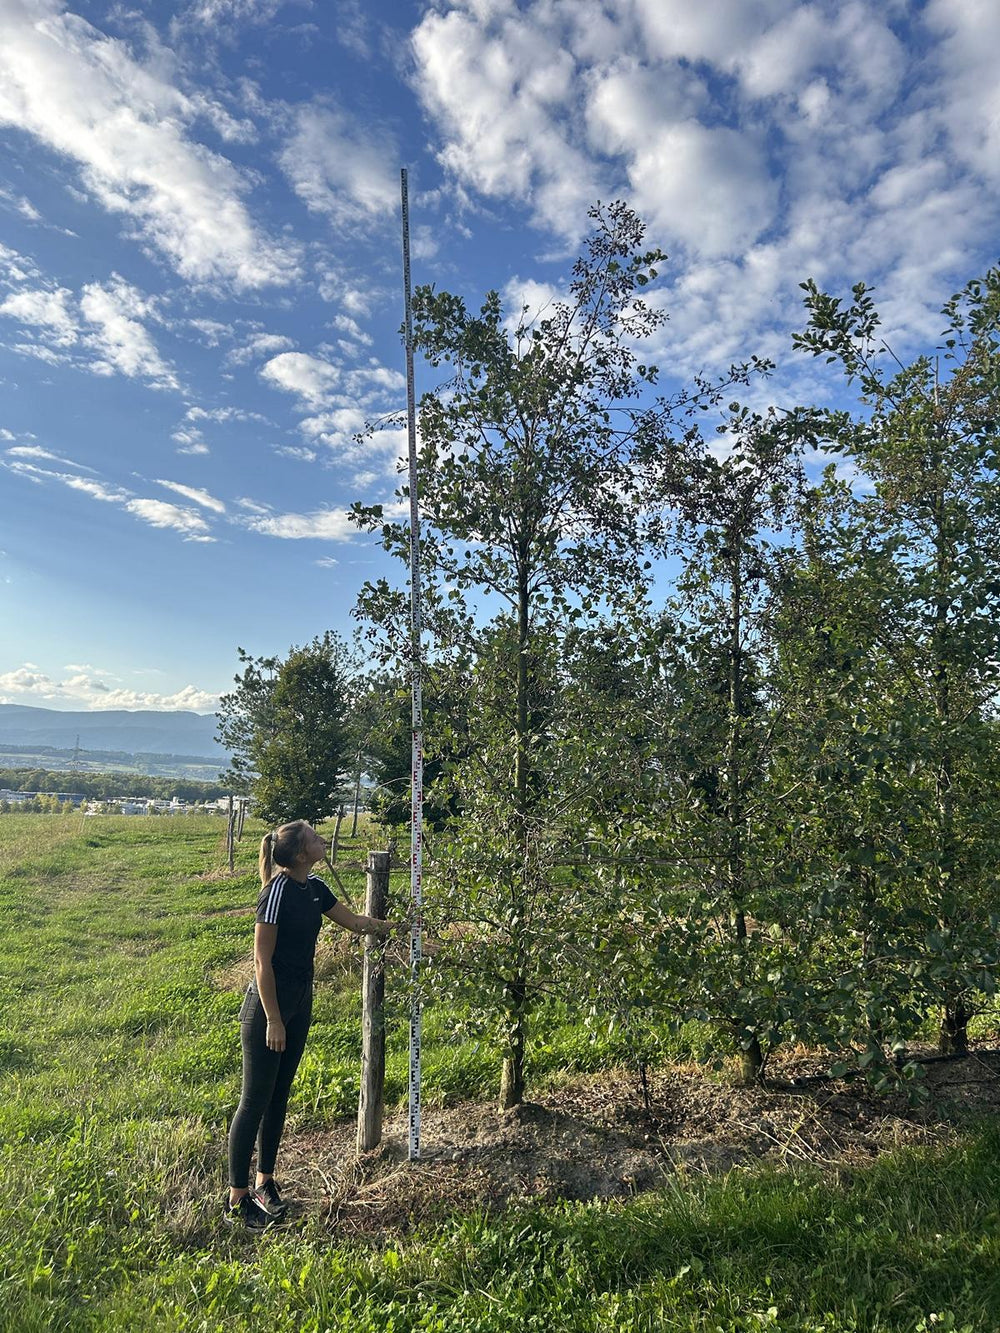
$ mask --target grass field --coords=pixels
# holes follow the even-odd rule
[[[346,1242],[317,1214],[257,1239],[221,1227],[225,1134],[239,1082],[237,1014],[250,943],[256,886],[253,839],[243,842],[239,876],[224,876],[219,821],[191,818],[156,820],[7,815],[0,818],[0,1328],[7,1330],[326,1330],[450,1333],[454,1330],[675,1330],[679,1333],[750,1333],[762,1329],[825,1333],[878,1331],[995,1333],[1000,1327],[1000,1132],[982,1127],[949,1149],[903,1153],[838,1180],[815,1172],[735,1171],[722,1178],[679,1177],[663,1189],[623,1203],[518,1206],[498,1215],[453,1215],[406,1233]],[[355,1114],[360,1049],[355,956],[345,949],[327,954],[317,995],[316,1022],[291,1107],[290,1133]],[[496,1064],[488,1053],[452,1042],[450,1016],[430,1010],[426,1022],[426,1085],[430,1103],[492,1086]],[[614,1060],[614,1048],[591,1047],[570,1023],[561,1024],[545,1047],[544,1062],[554,1072],[579,1058]],[[405,1033],[399,1023],[390,1036],[388,1097],[405,1093]],[[361,876],[348,885],[361,898]]]

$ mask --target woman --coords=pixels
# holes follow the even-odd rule
[[[260,853],[261,892],[257,904],[254,950],[254,977],[240,1011],[243,1069],[241,1100],[231,1123],[228,1146],[230,1191],[224,1219],[260,1231],[283,1215],[286,1210],[273,1176],[292,1081],[302,1055],[311,1019],[314,951],[323,916],[356,933],[388,934],[391,923],[355,913],[337,900],[325,883],[310,873],[313,866],[326,857],[326,843],[309,824],[301,820],[285,824],[263,838]],[[256,1182],[252,1190],[249,1185],[250,1162],[255,1138],[257,1142]]]

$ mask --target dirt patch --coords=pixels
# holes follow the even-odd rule
[[[670,1176],[690,1171],[718,1173],[766,1162],[788,1166],[807,1163],[844,1172],[898,1146],[948,1142],[962,1124],[1000,1113],[1000,1051],[983,1051],[961,1060],[926,1065],[927,1102],[914,1107],[903,1095],[878,1095],[859,1081],[819,1081],[820,1060],[786,1061],[766,1088],[738,1088],[713,1080],[697,1069],[672,1070],[651,1077],[649,1111],[626,1075],[577,1078],[507,1115],[476,1101],[424,1112],[420,1162],[407,1162],[407,1115],[400,1111],[387,1118],[382,1146],[359,1159],[355,1154],[355,1125],[288,1136],[282,1150],[281,1177],[299,1213],[323,1213],[341,1232],[372,1235],[407,1231],[416,1223],[441,1220],[474,1209],[492,1211],[518,1202],[625,1198],[662,1185]]]

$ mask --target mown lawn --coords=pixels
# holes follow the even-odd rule
[[[947,1150],[903,1153],[838,1181],[812,1171],[740,1170],[720,1179],[680,1177],[668,1188],[627,1202],[520,1207],[499,1216],[459,1216],[405,1236],[345,1242],[318,1216],[255,1240],[220,1226],[225,1128],[237,1094],[239,977],[250,948],[252,918],[242,911],[256,900],[253,840],[243,843],[238,877],[212,876],[224,863],[220,820],[0,816],[0,1328],[14,1330],[439,1330],[676,1330],[681,1333],[748,1333],[762,1329],[836,1333],[1000,1330],[1000,1133],[987,1126]],[[330,962],[317,994],[317,1023],[292,1106],[292,1128],[331,1124],[356,1106],[359,1043],[355,972],[349,955]],[[436,1039],[453,1030],[450,1015],[428,1012],[426,1072],[428,1099],[469,1094],[492,1083],[496,1064],[487,1052]],[[553,1069],[581,1059],[614,1059],[614,1048],[592,1046],[568,1020],[555,1031],[543,1057]],[[405,1034],[400,1023],[390,1039],[389,1095],[405,1091]],[[348,885],[360,900],[360,875]]]

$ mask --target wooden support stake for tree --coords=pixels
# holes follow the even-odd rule
[[[385,944],[376,935],[365,935],[362,992],[362,1065],[358,1117],[357,1150],[360,1155],[381,1143],[382,1131],[385,1065],[384,968]],[[371,851],[369,855],[367,873],[365,914],[381,919],[386,915],[389,881],[389,857],[387,853]]]
[[[235,841],[234,837],[235,825],[234,799],[231,793],[228,798],[227,848],[229,873],[233,875],[235,868]]]
[[[338,808],[331,849],[331,860],[336,861],[339,845],[339,840],[341,827],[346,811],[345,806],[342,801]]]
[[[247,807],[248,803],[246,798],[240,798],[238,805],[238,812],[236,836],[238,842],[242,840]]]

